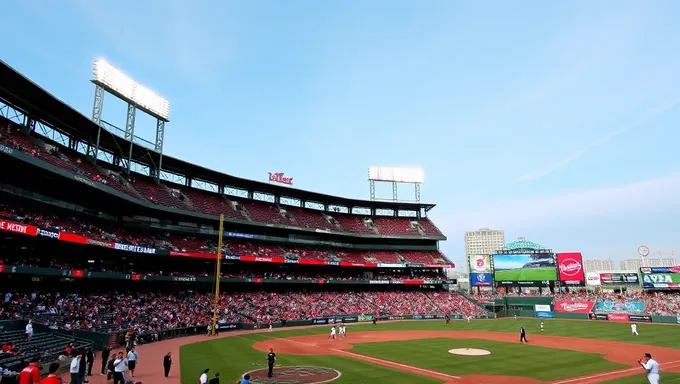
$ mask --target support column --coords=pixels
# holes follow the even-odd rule
[[[125,139],[130,142],[130,146],[128,156],[127,173],[130,174],[133,149],[134,145],[134,133],[136,113],[136,106],[130,102],[128,105],[125,132]]]

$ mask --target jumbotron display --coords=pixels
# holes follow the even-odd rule
[[[680,267],[644,267],[640,269],[644,289],[680,289]]]
[[[530,284],[536,282],[553,281],[557,280],[557,271],[554,254],[550,253],[529,253],[525,254],[497,254],[492,257],[494,269],[494,279],[498,282],[514,282]]]

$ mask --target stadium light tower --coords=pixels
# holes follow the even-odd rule
[[[134,142],[135,121],[137,109],[155,118],[156,118],[156,137],[153,149],[159,154],[159,161],[152,175],[158,180],[161,172],[165,124],[169,122],[170,104],[168,100],[160,96],[151,90],[143,86],[103,59],[99,59],[93,62],[93,72],[94,78],[91,80],[95,85],[92,119],[99,127],[96,144],[91,154],[96,162],[99,148],[102,125],[102,116],[104,101],[104,95],[108,92],[128,104],[124,139]],[[134,144],[131,145],[127,157],[126,171],[130,172]]]
[[[392,201],[398,201],[398,184],[413,184],[415,191],[415,201],[420,203],[420,186],[424,181],[424,173],[422,169],[418,168],[402,168],[386,167],[370,166],[368,172],[368,177],[370,185],[370,200],[376,200],[375,191],[375,182],[384,182],[392,184]]]

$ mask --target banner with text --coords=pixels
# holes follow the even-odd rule
[[[582,257],[581,253],[573,252],[575,253],[557,253],[557,260],[558,276],[559,280],[565,284],[570,285],[583,286],[585,283],[585,276],[582,261]]]
[[[642,275],[643,287],[647,289],[676,289],[680,288],[680,273],[675,273],[671,272],[663,273],[647,271],[651,268],[642,268]]]
[[[594,301],[586,301],[564,300],[556,300],[554,306],[556,312],[577,313],[584,313],[582,314],[590,313],[594,307],[595,303]]]

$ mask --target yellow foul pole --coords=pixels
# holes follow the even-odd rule
[[[224,215],[220,214],[219,229],[217,251],[216,265],[215,282],[215,292],[213,314],[211,333],[214,337],[216,334],[219,306],[220,284],[221,266],[221,261],[222,251],[223,237]]]

